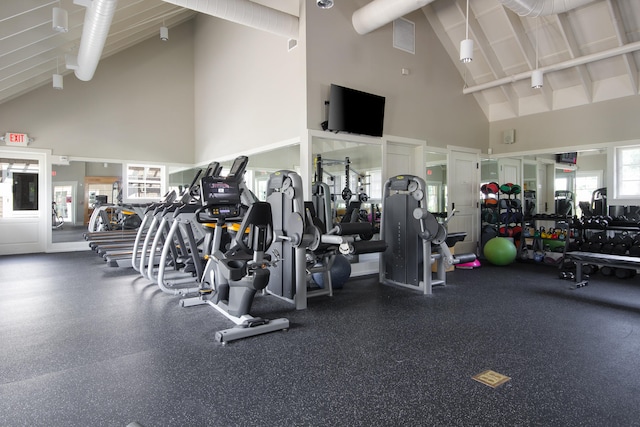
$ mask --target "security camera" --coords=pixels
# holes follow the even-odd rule
[[[331,8],[334,4],[333,0],[316,0],[317,6],[322,9],[327,9]]]

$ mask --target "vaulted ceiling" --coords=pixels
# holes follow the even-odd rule
[[[640,41],[640,0],[594,0],[566,12],[536,17],[520,16],[497,0],[469,0],[469,36],[474,42],[474,60],[466,65],[459,61],[459,47],[466,34],[466,0],[435,0],[421,9],[465,82],[460,90],[476,99],[490,121],[555,110],[627,96],[639,95]],[[51,85],[52,75],[66,73],[64,55],[78,52],[86,8],[75,4],[72,0],[3,0],[0,4],[0,104],[43,85]],[[197,12],[160,0],[119,0],[102,56],[109,56],[151,37],[158,37],[160,26],[172,27],[192,18]],[[52,29],[52,9],[58,5],[66,9],[69,15],[69,32],[57,32]],[[260,0],[259,3],[285,11],[296,10],[298,0]],[[531,89],[530,75],[537,67],[544,72],[544,86],[540,89]]]

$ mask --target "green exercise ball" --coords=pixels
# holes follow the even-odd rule
[[[483,250],[485,258],[491,263],[495,265],[502,266],[511,264],[516,258],[517,252],[515,244],[509,239],[501,237],[494,237],[487,242],[484,247]]]

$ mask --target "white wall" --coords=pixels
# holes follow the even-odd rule
[[[196,162],[206,162],[267,145],[299,137],[301,114],[304,109],[304,51],[300,46],[289,52],[286,38],[209,16],[201,15],[196,18],[195,45],[195,148]]]
[[[155,37],[100,61],[93,79],[84,83],[71,74],[64,75],[64,91],[54,90],[49,84],[8,102],[0,105],[0,134],[8,131],[25,132],[36,139],[29,147],[51,149],[54,155],[148,161],[192,163],[194,158],[193,131],[194,104],[193,98],[193,23],[188,22],[172,29],[170,42],[162,42]]]
[[[494,154],[503,153],[513,153],[531,150],[547,150],[556,153],[564,151],[562,147],[572,147],[584,145],[605,144],[618,141],[636,140],[640,134],[640,122],[638,113],[640,109],[640,96],[632,96],[578,107],[494,122],[490,124],[490,141]],[[506,129],[516,129],[516,144],[502,144],[502,132]]]
[[[358,35],[352,26],[351,17],[354,11],[369,2],[361,0],[335,2],[333,9],[321,10],[316,7],[308,7],[307,32],[307,57],[308,124],[310,129],[320,129],[320,123],[326,119],[324,101],[328,99],[330,83],[333,83],[386,97],[384,134],[426,140],[428,145],[443,147],[455,145],[487,149],[489,126],[487,120],[474,97],[462,95],[463,82],[456,68],[435,35],[423,12],[419,10],[406,17],[415,23],[416,33],[416,55],[393,48],[392,23],[363,36]],[[408,68],[411,73],[407,76],[401,75],[401,68]]]

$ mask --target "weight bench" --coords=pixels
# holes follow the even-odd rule
[[[565,258],[576,263],[576,282],[582,282],[582,267],[586,264],[594,264],[600,266],[607,266],[617,268],[621,268],[636,269],[640,268],[640,257],[634,257],[622,255],[607,254],[576,251],[572,251],[565,254]]]

